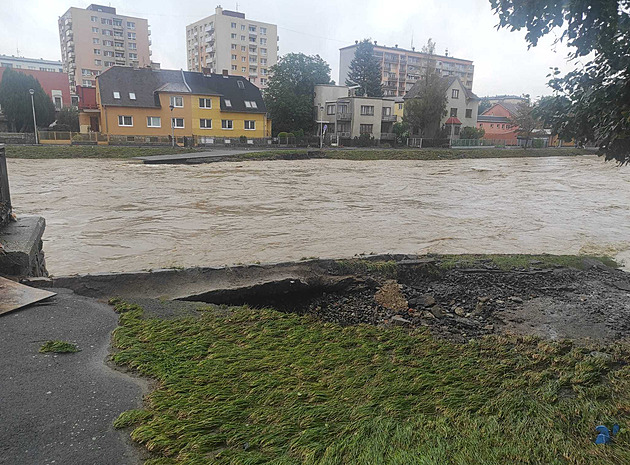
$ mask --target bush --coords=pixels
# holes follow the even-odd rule
[[[247,143],[247,137],[243,135],[239,137],[239,142],[242,143]]]
[[[355,136],[354,141],[354,145],[358,146],[359,147],[366,147],[375,146],[376,142],[374,138],[369,134],[367,133],[363,133],[365,134],[362,134],[358,137]]]

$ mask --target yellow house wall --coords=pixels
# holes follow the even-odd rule
[[[107,134],[116,135],[161,136],[171,136],[170,118],[184,118],[184,128],[174,128],[175,137],[192,136],[200,136],[238,138],[244,136],[251,138],[271,137],[271,121],[267,119],[265,114],[256,114],[232,112],[220,112],[220,96],[203,96],[172,93],[160,93],[159,97],[161,108],[147,108],[103,106],[99,104],[101,111],[101,130]],[[183,108],[174,108],[172,114],[169,107],[171,95],[183,97]],[[161,128],[156,128],[147,127],[147,116],[161,117]],[[133,117],[133,126],[118,126],[118,115]],[[212,109],[200,108],[199,98],[210,98],[212,102]],[[233,130],[223,130],[221,124],[222,119],[233,119]],[[255,120],[256,130],[244,130],[244,120]],[[203,119],[212,119],[212,129],[202,129],[199,122]],[[97,99],[101,94],[97,92]]]
[[[393,115],[397,116],[397,120],[398,122],[402,121],[404,114],[404,105],[403,103],[395,102],[394,105]],[[402,107],[402,108],[399,107],[403,106]]]

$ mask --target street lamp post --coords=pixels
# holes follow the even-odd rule
[[[171,117],[172,141],[172,145],[173,149],[175,147],[174,128],[173,112],[174,106],[172,103],[169,107],[171,112]]]
[[[34,89],[29,89],[29,91],[31,98],[33,116],[34,126],[35,143],[38,144],[38,136],[37,129],[36,116],[34,104],[34,97],[33,97],[35,92]]]

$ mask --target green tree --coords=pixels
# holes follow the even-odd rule
[[[370,39],[365,39],[359,43],[355,51],[355,55],[351,62],[348,77],[345,84],[349,86],[356,85],[360,86],[356,91],[356,95],[365,95],[369,97],[379,97],[383,96],[383,91],[381,83],[382,72],[380,62],[374,55],[374,46]]]
[[[560,136],[564,138],[573,132],[578,140],[590,140],[599,144],[607,160],[614,159],[622,163],[630,163],[630,52],[630,2],[626,0],[595,0],[587,1],[537,0],[489,0],[500,19],[499,26],[516,30],[527,29],[526,39],[531,46],[536,46],[540,38],[552,32],[562,31],[558,40],[565,41],[572,50],[570,58],[588,57],[586,64],[563,76],[557,68],[553,70],[549,84],[557,96],[565,96],[569,102],[564,115],[554,123],[568,132],[561,132]]]
[[[64,131],[79,132],[79,114],[77,108],[64,107],[58,112],[56,121],[56,125],[54,126],[54,130],[59,131]]]
[[[526,149],[535,131],[542,128],[542,123],[536,116],[534,112],[534,106],[529,102],[522,102],[517,105],[516,112],[510,117],[511,124],[517,127],[516,131],[521,137],[525,138],[525,147]]]
[[[300,53],[290,53],[281,57],[276,65],[271,68],[272,75],[269,81],[269,85],[264,95],[265,103],[273,123],[273,134],[301,130],[308,133],[312,132],[313,124],[313,110],[314,88],[316,84],[330,84],[330,67],[319,55],[310,56]]]
[[[395,122],[392,129],[396,136],[396,141],[401,144],[409,135],[409,126],[405,121]]]
[[[483,128],[479,128],[466,126],[461,129],[460,134],[460,139],[481,139],[485,135],[485,131]]]
[[[33,97],[37,122],[39,127],[46,127],[55,120],[55,111],[54,106],[50,98],[45,92],[38,81],[32,76],[26,75],[8,68],[4,72],[2,80],[0,83],[0,104],[10,126],[13,131],[22,132],[29,132],[33,131],[33,119],[31,99],[29,88],[35,91]]]

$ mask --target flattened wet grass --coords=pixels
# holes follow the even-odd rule
[[[140,306],[117,302],[121,325],[114,332],[115,362],[158,380],[158,388],[148,396],[144,409],[121,414],[116,426],[132,426],[131,437],[156,455],[147,464],[463,464],[597,464],[630,463],[630,443],[626,428],[630,415],[630,369],[627,364],[630,348],[626,343],[603,348],[611,357],[592,356],[589,348],[577,347],[570,342],[545,342],[533,338],[493,336],[461,344],[435,339],[424,331],[413,332],[362,325],[345,327],[294,314],[240,307],[201,312],[199,316],[164,320],[147,317]],[[623,429],[612,445],[595,446],[594,427],[600,423],[620,423]]]

